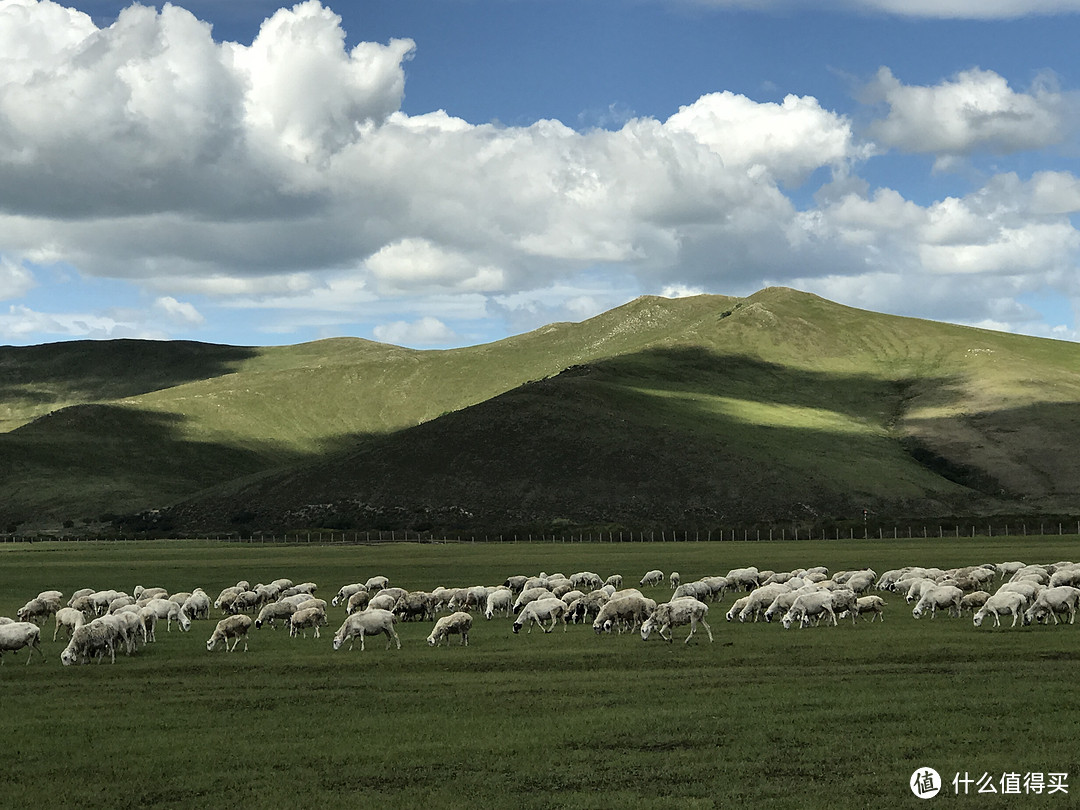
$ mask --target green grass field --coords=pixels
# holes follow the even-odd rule
[[[916,767],[932,766],[950,782],[954,773],[1064,772],[1077,783],[1067,796],[938,796],[964,807],[1067,807],[1080,788],[1075,702],[1080,626],[975,629],[969,618],[915,621],[901,597],[889,594],[886,622],[784,631],[778,625],[725,623],[730,594],[710,613],[715,644],[700,633],[691,644],[644,641],[637,635],[596,636],[589,626],[515,636],[509,619],[476,620],[469,647],[428,648],[426,623],[399,624],[403,649],[387,651],[377,638],[364,651],[332,651],[331,639],[345,612],[334,607],[321,639],[292,639],[283,631],[253,630],[248,653],[204,649],[214,622],[196,622],[187,635],[158,628],[158,642],[109,664],[62,667],[51,620],[42,635],[46,660],[25,664],[25,652],[7,656],[0,672],[5,763],[0,772],[0,806],[55,807],[353,806],[562,808],[667,807],[857,808],[922,806],[907,786]],[[314,580],[328,601],[341,585],[381,573],[406,589],[501,583],[509,574],[587,570],[636,582],[649,567],[680,571],[684,581],[749,564],[779,570],[824,563],[833,570],[870,566],[879,572],[905,564],[948,566],[1019,559],[1035,563],[1077,558],[1076,537],[811,543],[704,543],[309,546],[237,546],[178,541],[112,544],[0,545],[0,615],[10,615],[42,589],[165,587],[172,591],[201,586],[212,595],[238,580]],[[670,593],[666,587],[649,592],[661,601]]]

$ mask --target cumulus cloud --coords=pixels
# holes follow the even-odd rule
[[[936,86],[912,86],[903,84],[884,66],[866,89],[865,96],[869,102],[882,102],[889,107],[889,115],[870,124],[869,133],[880,145],[906,152],[951,155],[965,155],[977,151],[1004,153],[1041,148],[1060,143],[1066,135],[1065,104],[1062,94],[1045,83],[1036,86],[1028,93],[1018,93],[1011,88],[1003,77],[992,71],[975,69],[965,71]]]
[[[809,96],[790,95],[775,104],[720,90],[686,104],[666,120],[621,113],[613,129],[576,130],[551,119],[515,127],[471,123],[439,110],[411,116],[400,110],[412,40],[347,45],[340,17],[316,0],[277,10],[250,44],[215,42],[209,26],[178,6],[130,6],[108,28],[48,0],[0,0],[0,296],[14,301],[35,282],[27,267],[55,263],[83,276],[125,279],[148,293],[160,328],[197,328],[213,307],[270,312],[280,322],[332,324],[369,311],[380,339],[412,345],[443,345],[462,336],[464,320],[496,316],[515,327],[595,314],[640,292],[751,292],[766,283],[790,283],[859,304],[859,286],[891,290],[909,278],[944,295],[1003,279],[1012,292],[1064,285],[1075,274],[1078,246],[1071,216],[1080,210],[1080,182],[1073,173],[997,174],[971,193],[920,204],[894,188],[871,188],[857,173],[883,149],[961,157],[981,151],[1001,154],[1056,145],[1069,135],[1075,100],[1045,80],[1018,91],[992,71],[970,70],[928,87],[906,86],[884,67],[867,89],[866,100],[883,110],[863,137],[848,118]],[[35,328],[59,334],[119,334],[148,328],[129,315],[48,316],[27,308],[12,310],[0,328],[5,335]],[[969,319],[1001,318],[1006,309],[984,307]]]

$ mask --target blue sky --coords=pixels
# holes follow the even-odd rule
[[[350,335],[426,349],[483,343],[559,320],[581,320],[643,294],[749,294],[772,283],[793,286],[857,307],[1076,341],[1080,285],[1080,68],[1074,52],[1080,29],[1080,0],[572,0],[345,0],[282,5],[262,0],[191,0],[176,5],[0,0],[0,343],[27,344],[82,338],[149,337],[263,346]]]

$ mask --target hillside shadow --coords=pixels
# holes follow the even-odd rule
[[[236,445],[191,440],[183,418],[108,406],[80,406],[61,410],[0,438],[0,453],[14,462],[0,476],[5,491],[25,480],[60,481],[71,490],[45,493],[86,512],[88,502],[124,495],[131,512],[178,502],[168,515],[173,524],[206,530],[297,525],[349,528],[492,523],[758,520],[764,516],[850,515],[866,507],[941,514],[951,503],[993,497],[1024,498],[1023,478],[1004,475],[967,446],[950,446],[935,435],[951,436],[947,419],[915,440],[903,441],[890,430],[912,402],[949,404],[961,397],[959,379],[943,376],[884,377],[869,373],[837,373],[791,368],[739,355],[719,354],[694,347],[655,349],[570,368],[555,376],[523,384],[485,401],[391,433],[345,433],[324,441],[319,451],[301,454],[269,443]],[[1080,425],[1080,405],[1047,406],[997,414],[976,437],[1009,431],[1026,422],[1042,425],[1066,445],[1069,427]],[[780,416],[765,425],[715,406],[718,399],[751,403]],[[842,419],[784,424],[784,411],[775,405],[839,415]],[[223,372],[245,352],[219,354],[216,367]],[[1056,466],[1073,477],[1074,490],[1080,468]]]
[[[912,397],[918,396],[922,404],[945,405],[958,401],[960,379],[946,376],[886,377],[869,374],[816,371],[777,364],[744,355],[714,353],[698,346],[652,349],[569,369],[562,374],[577,375],[593,373],[617,383],[682,396],[719,396],[755,403],[827,410],[856,418],[881,415],[885,420],[894,419]]]
[[[183,341],[112,340],[108,341],[74,341],[26,347],[0,347],[0,401],[18,401],[29,404],[47,405],[59,399],[105,400],[130,397],[182,384],[221,376],[235,371],[242,362],[258,355],[258,349]]]

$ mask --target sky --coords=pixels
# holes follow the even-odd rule
[[[749,294],[768,286],[788,286],[859,308],[1070,341],[1080,340],[1080,0],[309,0],[290,6],[264,0],[204,0],[144,5],[104,0],[0,0],[0,344],[25,345],[80,339],[179,339],[238,345],[280,345],[348,335],[426,350],[487,343],[556,321],[580,321],[643,295]]]

